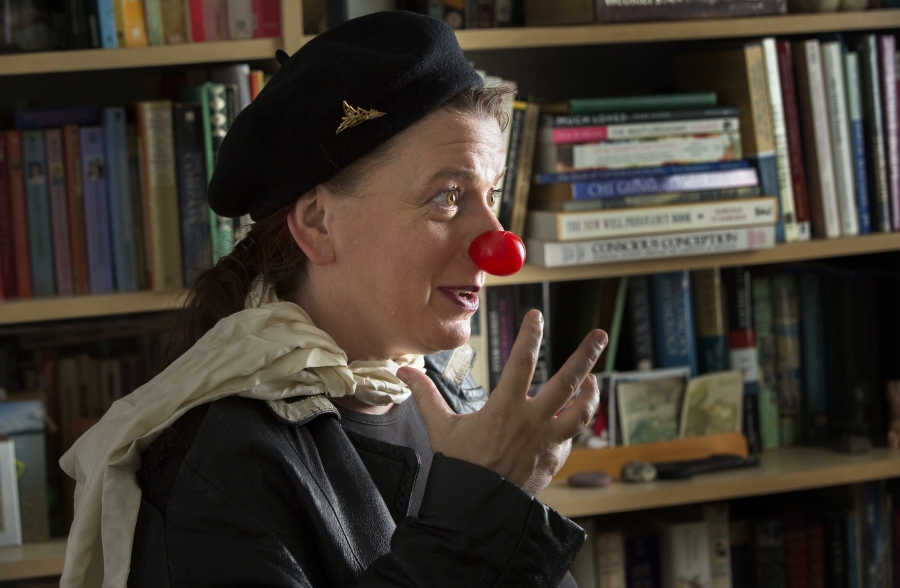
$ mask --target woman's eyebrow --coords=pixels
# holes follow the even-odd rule
[[[433,182],[435,180],[450,179],[470,181],[477,181],[481,179],[481,176],[474,170],[470,168],[447,168],[437,172],[430,178]],[[504,167],[498,174],[495,181],[500,179],[504,175],[506,168]]]

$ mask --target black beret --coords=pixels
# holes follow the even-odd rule
[[[237,116],[220,148],[208,195],[210,208],[221,216],[234,217],[249,214],[257,221],[296,200],[300,196],[468,88],[483,85],[482,80],[466,60],[451,28],[443,20],[404,11],[385,11],[353,19],[315,37],[282,64],[254,101]],[[384,113],[336,133],[346,115],[344,103],[353,108]]]

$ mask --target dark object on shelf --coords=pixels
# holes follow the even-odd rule
[[[697,474],[747,467],[759,466],[759,455],[752,455],[745,458],[736,455],[718,454],[706,459],[659,463],[655,464],[658,479],[685,479]]]
[[[573,487],[605,487],[609,485],[612,479],[610,475],[605,472],[593,470],[581,472],[574,474],[568,478],[568,484]]]
[[[627,482],[651,482],[658,478],[658,472],[654,464],[649,463],[637,460],[632,460],[625,464],[620,475],[621,480]]]

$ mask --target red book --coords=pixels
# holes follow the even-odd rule
[[[189,0],[188,7],[191,29],[191,42],[206,42],[203,5],[204,0]]]
[[[53,232],[53,249],[56,289],[58,294],[71,294],[73,290],[72,269],[70,247],[68,207],[66,189],[62,137],[61,129],[49,129],[44,132],[47,168],[49,172],[49,189],[51,220]]]
[[[20,131],[8,131],[6,135],[7,141],[7,157],[12,226],[15,261],[17,293],[20,298],[30,298],[32,294],[31,267],[29,248],[27,209],[23,164],[22,139]]]
[[[6,141],[6,133],[0,133],[0,283],[0,298],[13,298],[17,295],[16,286],[15,259],[11,212],[11,205],[8,172]]]
[[[75,125],[68,125],[63,128],[64,158],[64,163],[67,192],[67,207],[69,222],[69,232],[73,288],[75,293],[83,294],[90,292],[87,258],[87,251],[85,227],[83,190],[79,136],[79,127]]]
[[[793,61],[790,41],[778,41],[777,47],[779,66],[779,75],[781,84],[791,177],[793,189],[796,219],[802,238],[807,239],[811,236],[810,221],[811,223],[804,165],[804,160],[797,99],[793,67]]]
[[[227,4],[226,0],[202,0],[203,21],[205,41],[212,41],[229,40],[228,19]]]
[[[898,101],[896,43],[894,35],[880,35],[878,39],[882,80],[882,106],[884,114],[884,127],[888,180],[888,192],[890,204],[891,224],[894,231],[900,230],[900,120],[898,120]]]
[[[811,588],[810,581],[809,545],[808,532],[805,514],[801,512],[789,512],[782,515],[786,588]]]
[[[808,550],[809,572],[809,588],[825,588],[825,534],[823,522],[820,520],[815,523],[811,523],[807,530]]]
[[[280,4],[279,0],[253,0],[253,9],[256,21],[256,27],[254,34],[254,38],[271,37],[281,37],[281,25]]]

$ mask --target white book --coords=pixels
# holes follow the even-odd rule
[[[253,10],[253,4],[252,0],[227,0],[228,29],[229,39],[233,40],[238,39],[248,39],[252,38],[256,28],[255,23],[255,16]]]
[[[661,258],[734,252],[775,247],[774,225],[763,227],[743,228],[686,233],[570,242],[544,241],[533,239],[526,239],[527,263],[548,268],[581,265],[607,263],[642,259]]]
[[[762,39],[763,54],[766,77],[766,82],[773,127],[773,135],[775,146],[775,154],[778,177],[779,197],[784,228],[785,242],[792,242],[800,240],[798,225],[796,219],[793,185],[791,175],[791,169],[778,60],[776,41],[772,36]]]
[[[807,66],[807,79],[799,79],[799,84],[806,87],[809,95],[809,114],[812,124],[807,133],[811,131],[813,136],[812,146],[807,142],[806,158],[815,157],[818,176],[819,193],[810,192],[810,205],[813,212],[813,220],[816,225],[817,207],[821,218],[822,227],[813,227],[821,230],[824,234],[818,237],[836,238],[841,236],[840,218],[836,192],[828,113],[825,92],[819,40],[812,39],[802,42],[802,48]]]
[[[729,503],[714,503],[703,506],[704,516],[708,527],[711,576],[711,588],[732,588],[731,575],[729,516]]]
[[[859,234],[858,213],[856,203],[856,191],[853,161],[852,139],[850,128],[843,65],[842,47],[838,40],[821,43],[822,68],[826,102],[828,109],[836,191],[841,227],[841,236],[855,236]]]
[[[694,522],[663,522],[659,524],[662,588],[682,588],[688,586],[692,588],[711,588],[711,567],[709,555],[709,536],[707,523],[704,519]]]
[[[738,160],[742,157],[740,133],[722,133],[709,135],[666,137],[662,138],[605,142],[570,146],[564,145],[556,146],[561,154],[567,146],[572,149],[572,169],[615,168],[640,166],[645,167],[658,166],[676,163],[680,164],[701,163]],[[554,168],[540,171],[553,171],[556,167],[556,162],[552,162]]]
[[[549,241],[567,241],[631,236],[773,224],[778,221],[778,199],[773,196],[637,208],[628,208],[575,212],[529,211],[527,237]]]
[[[18,480],[14,441],[10,440],[0,441],[0,519],[2,523],[0,527],[0,546],[21,546],[23,541],[18,490]]]

